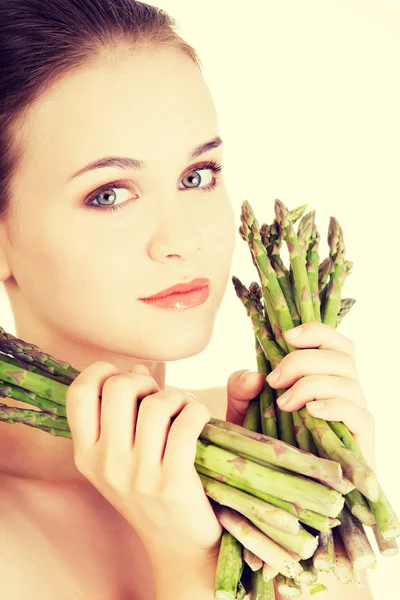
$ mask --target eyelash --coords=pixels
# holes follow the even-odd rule
[[[120,209],[124,208],[134,200],[128,200],[122,204],[106,206],[90,204],[98,195],[107,190],[114,189],[129,189],[129,186],[120,182],[113,182],[105,185],[98,189],[92,194],[90,196],[85,203],[86,207],[103,212],[115,212]],[[219,185],[220,181],[219,173],[223,170],[223,165],[219,164],[215,161],[210,161],[193,167],[184,177],[195,171],[210,170],[216,175],[213,182],[202,188],[198,187],[190,188],[185,189],[197,189],[205,192],[214,190]]]

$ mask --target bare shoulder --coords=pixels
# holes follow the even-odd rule
[[[179,389],[191,393],[196,396],[197,400],[205,405],[206,405],[213,417],[225,420],[227,403],[227,393],[226,386],[198,389],[184,388],[176,386],[165,385],[165,390],[170,390]]]
[[[49,542],[24,509],[23,500],[17,495],[18,487],[16,479],[8,475],[0,475],[0,511],[2,516],[0,524],[0,530],[2,574],[1,581],[2,597],[17,600],[52,600],[56,597],[62,600],[70,600],[77,597],[74,583],[63,570],[57,555],[56,547],[50,547]],[[66,586],[60,586],[60,577],[65,578]]]
[[[1,580],[2,598],[17,600],[74,600],[90,598],[101,600],[130,598],[138,600],[155,598],[154,585],[149,558],[143,545],[135,531],[116,510],[101,497],[67,484],[56,488],[45,482],[30,482],[18,477],[0,475],[0,530]]]

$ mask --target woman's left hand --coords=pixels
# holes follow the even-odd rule
[[[329,421],[342,421],[353,434],[370,466],[375,468],[374,446],[375,440],[373,415],[367,410],[365,397],[358,376],[355,359],[355,348],[353,342],[333,328],[317,321],[297,326],[284,334],[286,341],[298,349],[286,355],[279,365],[266,379],[273,389],[288,389],[288,396],[284,395],[279,398],[278,405],[284,411],[292,412],[306,406],[310,415]]]

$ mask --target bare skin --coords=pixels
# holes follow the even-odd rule
[[[206,349],[211,337],[214,321],[227,286],[236,233],[233,210],[222,178],[217,188],[205,193],[199,190],[213,181],[213,172],[194,168],[200,161],[222,161],[222,147],[210,149],[194,160],[187,160],[193,148],[218,136],[218,122],[209,91],[196,67],[182,54],[164,49],[161,53],[136,56],[121,52],[117,61],[105,59],[60,81],[34,108],[17,132],[26,138],[26,153],[14,186],[13,210],[9,219],[0,223],[0,274],[12,306],[18,337],[32,342],[58,358],[66,360],[81,371],[95,361],[108,361],[125,373],[135,365],[145,364],[161,390],[166,390],[166,362],[193,356]],[[0,424],[0,494],[2,522],[7,550],[5,596],[17,600],[76,599],[149,600],[155,598],[146,553],[134,530],[75,467],[71,442],[25,427]],[[189,281],[196,277],[209,277],[212,286],[209,301],[193,310],[169,312],[151,308],[139,300],[178,282]],[[95,159],[111,155],[130,156],[147,162],[142,171],[106,167],[69,180],[71,174]],[[233,403],[227,414],[226,388],[193,391],[214,416],[230,420],[240,402]],[[126,207],[114,214],[84,207],[84,202],[105,184],[109,193],[114,182],[126,182],[127,189],[114,188],[117,203]],[[341,405],[326,402],[341,411],[333,417],[343,421],[357,410],[349,400],[355,396],[355,384],[337,387]],[[368,600],[368,593],[353,586],[332,588],[331,597]],[[324,362],[332,363],[331,356],[321,352],[318,374],[332,391]],[[289,373],[292,383],[313,374],[304,364]],[[335,374],[339,383],[350,377],[344,368]],[[189,176],[197,180],[199,187],[183,187]],[[297,396],[297,402],[314,401],[315,397]],[[209,564],[207,578],[214,576],[215,564]],[[215,260],[216,240],[223,240]],[[306,347],[321,347],[320,339]],[[319,364],[314,355],[307,366]],[[26,406],[10,399],[9,405]],[[245,398],[256,397],[259,388]]]
[[[234,214],[222,175],[197,166],[211,160],[221,164],[223,146],[210,149],[190,161],[188,157],[194,148],[218,136],[218,121],[212,98],[201,73],[191,61],[175,49],[145,54],[126,53],[108,57],[59,81],[46,96],[40,97],[25,126],[26,147],[25,160],[16,179],[11,218],[0,223],[0,272],[15,318],[17,337],[32,342],[59,359],[68,361],[80,371],[95,361],[108,361],[125,373],[136,364],[144,364],[162,391],[166,386],[166,362],[193,356],[206,349],[211,337],[215,318],[228,282],[236,235]],[[25,429],[18,432],[18,443],[13,428],[2,428],[0,470],[11,470],[30,477],[86,483],[75,467],[71,443]],[[200,276],[210,279],[210,296],[205,304],[190,310],[166,311],[149,306],[140,300],[179,282],[188,282]],[[109,167],[93,170],[70,180],[70,175],[96,159],[112,155],[133,157],[146,163],[142,170]],[[98,190],[106,184],[109,198],[112,194],[117,212],[110,212]],[[223,241],[215,261],[215,240]],[[16,454],[14,466],[10,466],[11,447]],[[219,185],[209,191],[203,191],[219,178]],[[97,208],[85,207],[88,197]],[[126,185],[126,189],[115,188],[115,183]]]
[[[56,597],[62,600],[92,599],[97,600],[155,600],[156,596],[151,567],[146,549],[134,530],[91,484],[60,483],[17,476],[10,473],[0,473],[0,510],[3,522],[2,543],[7,548],[2,567],[2,590],[6,597],[15,600],[52,600]],[[187,390],[195,393],[199,401],[207,405],[215,417],[224,419],[226,412],[226,387],[207,390]],[[25,573],[25,577],[29,590],[21,584],[21,573]]]
[[[2,588],[5,596],[18,600],[71,600],[91,598],[98,600],[156,600],[155,585],[149,558],[145,548],[133,529],[93,486],[84,486],[72,483],[57,484],[1,473],[0,478],[0,510],[3,520],[2,545],[8,549],[4,556],[3,569],[7,577],[2,576]],[[356,600],[372,600],[370,589],[358,588],[353,584],[342,585],[331,573],[320,578],[330,590],[329,597]],[[198,400],[206,405],[215,418],[225,418],[227,407],[226,387],[201,390],[185,390],[195,393]],[[25,587],[21,587],[21,573],[25,573],[25,580],[29,586],[29,597]],[[307,600],[315,597],[304,591],[301,598]],[[276,592],[276,600],[284,599]],[[46,577],[43,569],[42,565],[46,565]]]

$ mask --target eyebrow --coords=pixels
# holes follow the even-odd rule
[[[72,174],[69,181],[89,171],[101,168],[110,167],[116,167],[122,169],[141,169],[147,167],[146,162],[129,157],[111,156],[109,157],[105,157],[94,161]],[[188,158],[189,161],[198,157],[208,151],[224,144],[222,140],[218,135],[209,141],[199,145],[193,151],[189,153]]]

